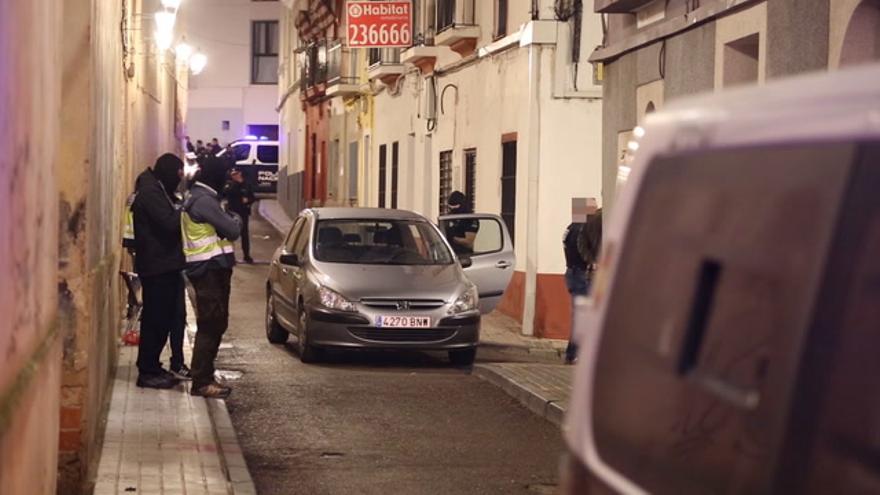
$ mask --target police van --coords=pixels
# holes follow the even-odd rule
[[[620,190],[604,232],[603,249],[591,300],[577,305],[575,330],[582,347],[564,427],[569,455],[565,464],[564,493],[670,494],[837,493],[880,493],[880,157],[880,65],[812,76],[680,101],[648,117],[628,147],[635,153],[619,166]]]
[[[277,188],[279,161],[279,145],[277,141],[249,136],[244,139],[234,141],[230,146],[216,155],[221,158],[228,159],[227,155],[231,149],[236,168],[242,171],[244,179],[258,192],[264,192],[273,193],[277,192]]]

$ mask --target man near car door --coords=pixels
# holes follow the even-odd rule
[[[180,183],[183,173],[183,162],[174,154],[163,154],[156,162],[152,169],[148,169],[139,175],[136,184],[136,194],[131,205],[135,256],[135,270],[141,281],[143,293],[143,309],[137,363],[139,374],[136,386],[165,389],[177,386],[179,379],[161,367],[160,356],[170,334],[179,334],[181,339],[179,354],[172,356],[172,371],[188,374],[183,362],[182,339],[185,323],[184,282],[181,273],[185,265],[180,234],[180,210],[175,206],[173,193]]]
[[[229,305],[232,272],[235,262],[232,242],[239,237],[241,229],[241,219],[233,213],[226,212],[221,206],[219,195],[225,184],[225,168],[222,160],[215,157],[206,157],[200,163],[200,169],[189,195],[185,201],[181,218],[183,241],[183,250],[186,260],[186,274],[192,285],[196,295],[197,330],[192,359],[192,395],[214,398],[226,398],[231,391],[229,387],[216,383],[214,363],[223,335],[228,327]]]

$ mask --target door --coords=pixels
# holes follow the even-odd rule
[[[273,296],[275,306],[276,318],[287,328],[292,328],[295,322],[294,300],[292,296],[294,292],[292,274],[293,266],[281,264],[279,258],[273,261],[273,270],[277,270],[277,280],[272,284]],[[293,225],[281,251],[282,255],[295,253],[297,242],[305,222],[305,217],[299,217]]]
[[[501,215],[510,233],[512,239],[515,239],[516,196],[517,154],[517,141],[513,140],[502,143],[502,175],[501,179],[502,191],[502,202]]]
[[[257,146],[255,167],[256,173],[256,189],[259,191],[272,192],[277,192],[279,153],[279,149],[277,144],[261,144]]]
[[[463,269],[468,277],[478,288],[481,312],[485,314],[492,311],[500,301],[511,279],[515,265],[515,257],[512,240],[501,216],[486,214],[443,215],[439,220],[440,228],[461,259],[471,259],[471,265]],[[460,239],[466,239],[468,243],[463,243]]]

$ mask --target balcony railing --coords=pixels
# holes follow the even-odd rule
[[[319,40],[308,45],[303,53],[303,61],[301,78],[303,90],[326,82],[328,78],[328,49],[326,40]]]
[[[327,82],[330,84],[355,84],[358,80],[354,57],[344,56],[347,54],[342,43],[338,40],[333,40],[327,49],[328,64],[327,69]]]
[[[368,55],[368,62],[370,67],[381,65],[397,65],[401,64],[401,48],[370,48]]]
[[[475,25],[475,0],[437,0],[436,7],[436,32],[438,33],[456,26],[471,26]]]

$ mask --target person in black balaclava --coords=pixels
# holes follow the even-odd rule
[[[188,378],[189,372],[183,361],[182,344],[185,321],[184,286],[181,273],[185,265],[180,228],[180,211],[174,195],[183,175],[183,162],[171,153],[160,156],[154,166],[140,174],[136,182],[136,196],[132,205],[135,231],[135,269],[142,283],[143,297],[143,310],[137,364],[139,372],[137,386],[153,388],[172,388],[179,383],[178,378]],[[164,370],[160,362],[160,354],[172,334],[172,372]]]
[[[460,255],[466,255],[473,254],[473,250],[474,244],[479,227],[479,222],[472,219],[461,219],[450,221],[446,230],[447,237],[455,252]],[[448,215],[465,214],[469,214],[473,213],[473,208],[465,194],[459,191],[453,191],[450,195],[447,201],[448,211]]]

